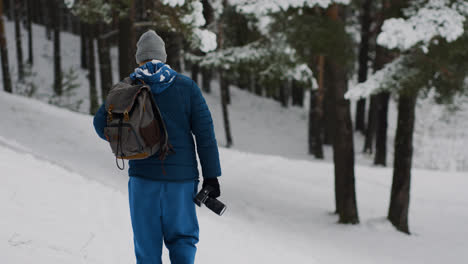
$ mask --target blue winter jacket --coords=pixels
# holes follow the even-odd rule
[[[158,158],[158,153],[146,159],[129,161],[129,176],[134,177],[141,177],[149,179],[167,181],[180,181],[195,180],[199,178],[198,165],[195,152],[194,135],[196,139],[197,151],[200,161],[204,178],[212,178],[220,176],[221,172],[217,142],[215,136],[212,118],[209,109],[203,96],[199,88],[193,80],[181,74],[177,74],[175,81],[168,88],[161,91],[154,85],[150,85],[155,101],[159,108],[166,126],[170,142],[174,149],[175,153],[168,155],[162,163]],[[99,109],[94,118],[94,126],[98,135],[105,140],[104,129],[106,125],[107,113],[103,104]],[[163,171],[162,166],[164,166],[165,174]]]

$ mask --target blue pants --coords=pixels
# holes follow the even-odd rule
[[[130,209],[134,239],[135,254],[137,260],[137,264],[159,264],[163,261],[161,260],[163,241],[169,251],[169,256],[172,264],[193,264],[195,259],[196,245],[199,235],[199,229],[195,206],[193,199],[197,193],[198,181],[180,182],[174,182],[154,181],[136,177],[130,177],[128,186]]]

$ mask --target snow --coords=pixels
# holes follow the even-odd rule
[[[220,179],[222,191],[221,199],[229,207],[221,218],[204,208],[198,209],[201,233],[196,263],[301,263],[418,264],[463,263],[468,257],[467,246],[468,195],[466,191],[468,164],[468,101],[462,98],[457,103],[461,110],[453,113],[433,104],[429,99],[419,101],[416,123],[414,167],[440,170],[413,169],[410,211],[410,226],[413,236],[407,236],[396,231],[385,219],[389,203],[392,169],[369,166],[371,158],[358,152],[363,138],[356,133],[356,192],[361,224],[356,226],[336,225],[337,216],[331,213],[334,209],[334,186],[331,147],[325,147],[326,161],[317,161],[307,154],[307,108],[282,108],[278,102],[255,96],[246,91],[231,86],[231,104],[229,108],[235,149],[220,148],[223,175]],[[32,99],[0,92],[0,110],[2,117],[0,128],[0,163],[3,179],[0,189],[0,260],[8,264],[37,263],[134,263],[132,235],[127,196],[127,173],[118,170],[108,145],[94,134],[91,116],[46,104],[52,92],[52,45],[44,37],[45,29],[34,24],[35,76],[31,78],[39,87]],[[79,110],[86,113],[89,104],[87,100],[89,90],[85,72],[79,69],[79,39],[71,34],[62,33],[64,69],[74,69],[78,75],[76,94],[67,99],[71,101],[84,100]],[[213,80],[213,93],[204,95],[213,115],[219,145],[225,145],[218,84]],[[389,156],[391,160],[396,116],[395,102],[391,101],[389,113]],[[7,21],[6,28],[11,66],[15,60],[13,24]],[[17,83],[16,67],[11,67],[13,83]],[[116,60],[116,50],[112,49],[112,59]],[[166,250],[162,259],[168,263]]]
[[[193,33],[196,40],[197,45],[202,52],[210,52],[216,50],[217,46],[217,41],[216,43],[217,38],[216,34],[208,30],[204,29],[200,29],[196,28]]]
[[[418,10],[411,13],[409,19],[397,18],[387,19],[382,26],[382,31],[379,35],[377,41],[379,45],[392,49],[396,48],[404,51],[412,48],[418,44],[420,44],[423,51],[427,52],[432,40],[437,37],[441,37],[448,42],[453,42],[463,35],[464,31],[464,23],[468,15],[467,8],[468,4],[463,0],[456,1],[456,3],[448,0],[429,0],[426,4],[421,7],[412,7]]]
[[[331,163],[293,160],[276,156],[256,154],[220,148],[223,173],[221,180],[222,192],[221,199],[229,208],[221,218],[204,208],[198,209],[201,233],[196,263],[279,263],[383,263],[460,263],[468,257],[466,252],[468,229],[464,227],[468,218],[468,195],[465,190],[468,180],[465,174],[420,170],[413,170],[413,176],[410,224],[414,235],[410,236],[399,233],[384,219],[387,210],[392,174],[391,169],[356,166],[357,195],[361,224],[357,226],[336,225],[337,217],[330,213],[334,208],[333,183],[333,167]],[[127,177],[116,168],[109,147],[94,134],[91,117],[61,109],[33,100],[0,92],[0,109],[6,118],[0,128],[0,165],[5,176],[0,189],[2,216],[0,220],[0,258],[7,263],[134,263],[130,221],[127,196]],[[167,262],[167,251],[163,258]]]

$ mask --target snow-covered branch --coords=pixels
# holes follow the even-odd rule
[[[447,0],[429,0],[421,7],[411,6],[408,19],[398,18],[387,19],[382,26],[382,32],[378,37],[377,41],[379,45],[383,46],[390,49],[398,49],[404,51],[408,50],[418,45],[426,52],[427,52],[431,43],[435,38],[440,37],[449,42],[457,40],[464,32],[464,24],[468,15],[468,3],[463,0],[459,0],[455,2]]]
[[[389,64],[388,64],[382,69],[376,72],[368,78],[367,82],[360,83],[348,90],[348,91],[345,95],[345,99],[357,99],[364,98],[382,91],[386,90],[390,91],[399,90],[404,82],[404,80],[407,80],[418,73],[418,69],[414,68],[407,67],[406,56],[401,56]]]

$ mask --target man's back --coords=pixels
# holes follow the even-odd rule
[[[202,165],[204,177],[216,177],[221,175],[218,150],[211,117],[209,110],[198,86],[188,77],[178,73],[173,83],[161,92],[155,84],[150,84],[155,101],[158,106],[166,126],[169,137],[169,143],[173,146],[174,153],[168,155],[164,161],[158,160],[158,153],[146,159],[129,161],[129,176],[133,176],[156,180],[181,181],[197,179],[199,175],[195,150],[195,146],[192,133],[195,135],[197,142],[197,150]],[[106,121],[107,113],[102,105],[95,117],[94,124],[99,135],[101,135]]]

